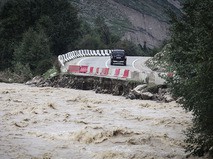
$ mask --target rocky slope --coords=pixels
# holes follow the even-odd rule
[[[125,39],[131,40],[137,44],[141,44],[143,46],[145,41],[147,47],[152,48],[161,44],[164,40],[168,38],[169,34],[169,19],[166,10],[170,9],[177,14],[181,14],[180,8],[181,8],[180,2],[183,2],[179,0],[151,0],[147,1],[139,0],[74,0],[71,2],[79,8],[79,14],[91,24],[93,24],[95,18],[99,16],[104,17],[108,25],[113,32],[120,35]]]

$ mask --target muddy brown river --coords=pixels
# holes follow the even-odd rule
[[[45,87],[41,88],[37,87],[32,87],[21,84],[10,84],[0,83],[0,159],[10,159],[14,158],[21,159],[49,159],[122,159],[162,159],[171,158],[178,159],[185,158],[186,154],[184,151],[184,130],[191,125],[191,114],[185,112],[176,102],[166,103],[159,103],[154,101],[136,100],[131,100],[121,96],[114,96],[107,94],[97,94],[92,91],[86,91],[70,89]]]

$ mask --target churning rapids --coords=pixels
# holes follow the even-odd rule
[[[5,159],[14,158],[26,159],[31,158],[35,159],[46,158],[56,159],[60,158],[69,159],[140,159],[149,158],[158,159],[173,158],[177,159],[186,157],[184,150],[185,145],[184,140],[185,136],[183,131],[192,124],[192,115],[185,112],[176,102],[162,103],[153,101],[125,99],[123,96],[114,96],[107,94],[97,94],[93,91],[87,91],[61,88],[41,87],[32,87],[21,84],[12,84],[0,83],[0,157]]]

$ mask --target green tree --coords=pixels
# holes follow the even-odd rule
[[[139,47],[132,42],[127,40],[122,40],[124,41],[121,41],[116,44],[116,48],[124,49],[127,55],[130,56],[138,56],[142,53]]]
[[[74,49],[78,40],[79,34],[79,30],[80,22],[77,15],[77,10],[70,4],[69,0],[8,0],[0,4],[2,4],[0,11],[0,62],[1,60],[0,67],[1,70],[11,66],[11,62],[13,58],[14,49],[22,39],[23,33],[25,33],[29,28],[43,29],[45,33],[48,37],[50,41],[50,48],[54,55],[57,55],[68,52],[69,50]]]
[[[42,24],[40,20],[40,25],[41,25],[47,29],[46,34],[49,36],[52,43],[52,47],[51,47],[54,54],[57,55],[62,54],[74,49],[78,41],[78,38],[80,34],[80,22],[78,18],[78,14],[77,9],[72,6],[69,0],[37,0],[35,4],[37,7],[34,12],[41,14],[37,17],[45,19],[42,22]],[[43,16],[47,17],[43,18]]]
[[[86,34],[88,35],[85,35],[79,43],[78,46],[79,49],[87,49],[96,50],[105,48],[106,46],[101,42],[99,37],[94,35]]]
[[[95,23],[97,29],[97,33],[99,34],[101,40],[105,45],[109,45],[111,42],[111,34],[109,30],[109,28],[106,24],[104,18],[99,16],[99,17],[96,18]]]
[[[81,38],[79,40],[77,49],[93,49],[91,50],[101,49],[105,47],[105,46],[101,40],[99,35],[98,34],[95,29],[94,29],[86,22],[82,21],[81,24],[80,32]]]
[[[22,41],[15,50],[14,55],[15,64],[18,63],[22,64],[24,66],[28,65],[31,71],[35,74],[41,74],[43,73],[52,66],[51,63],[52,53],[51,55],[50,49],[49,40],[48,38],[42,30],[38,32],[33,30],[31,27],[23,36],[23,40]]]
[[[17,45],[18,41],[21,41],[23,31],[29,29],[27,28],[31,25],[28,20],[30,19],[28,17],[30,10],[29,6],[28,8],[29,2],[25,0],[15,1],[9,0],[5,2],[0,11],[0,63],[0,68],[1,70],[5,68],[11,67],[11,63],[13,58],[14,47]],[[24,19],[26,18],[27,20]]]
[[[109,29],[104,20],[104,18],[98,17],[95,21],[95,27],[92,28],[88,23],[84,22],[81,23],[81,38],[79,41],[78,49],[104,49],[114,48],[119,40],[120,42],[120,37],[117,36],[112,34]]]
[[[183,9],[184,13],[183,17],[179,18],[172,16],[172,26],[171,31],[172,35],[171,40],[171,46],[169,54],[169,58],[171,66],[170,68],[177,72],[176,73],[171,83],[173,95],[180,98],[180,102],[185,109],[192,112],[194,116],[193,121],[193,126],[187,130],[187,137],[186,141],[190,144],[186,149],[196,155],[201,156],[208,152],[213,156],[213,108],[213,38],[213,0],[188,0],[184,5]]]

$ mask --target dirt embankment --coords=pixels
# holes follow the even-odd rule
[[[66,74],[62,75],[59,75],[47,80],[45,80],[39,77],[36,77],[32,80],[27,82],[28,85],[33,85],[42,87],[46,86],[55,87],[68,88],[84,90],[93,90],[97,92],[95,93],[101,93],[117,95],[125,95],[129,94],[130,91],[138,85],[142,83],[142,82],[126,80],[118,79],[105,78],[99,77],[85,76],[79,75]]]
[[[97,77],[68,74],[62,74],[64,75],[59,75],[49,79],[45,80],[44,79],[40,77],[36,77],[26,83],[28,85],[32,85],[42,87],[53,87],[70,88],[84,90],[92,90],[96,92],[97,93],[105,94],[120,95],[125,97],[128,99],[133,99],[150,100],[168,102],[174,101],[174,100],[171,95],[169,90],[165,84],[157,85],[153,83],[144,83],[141,81],[124,80],[120,79],[114,79],[102,77]]]

